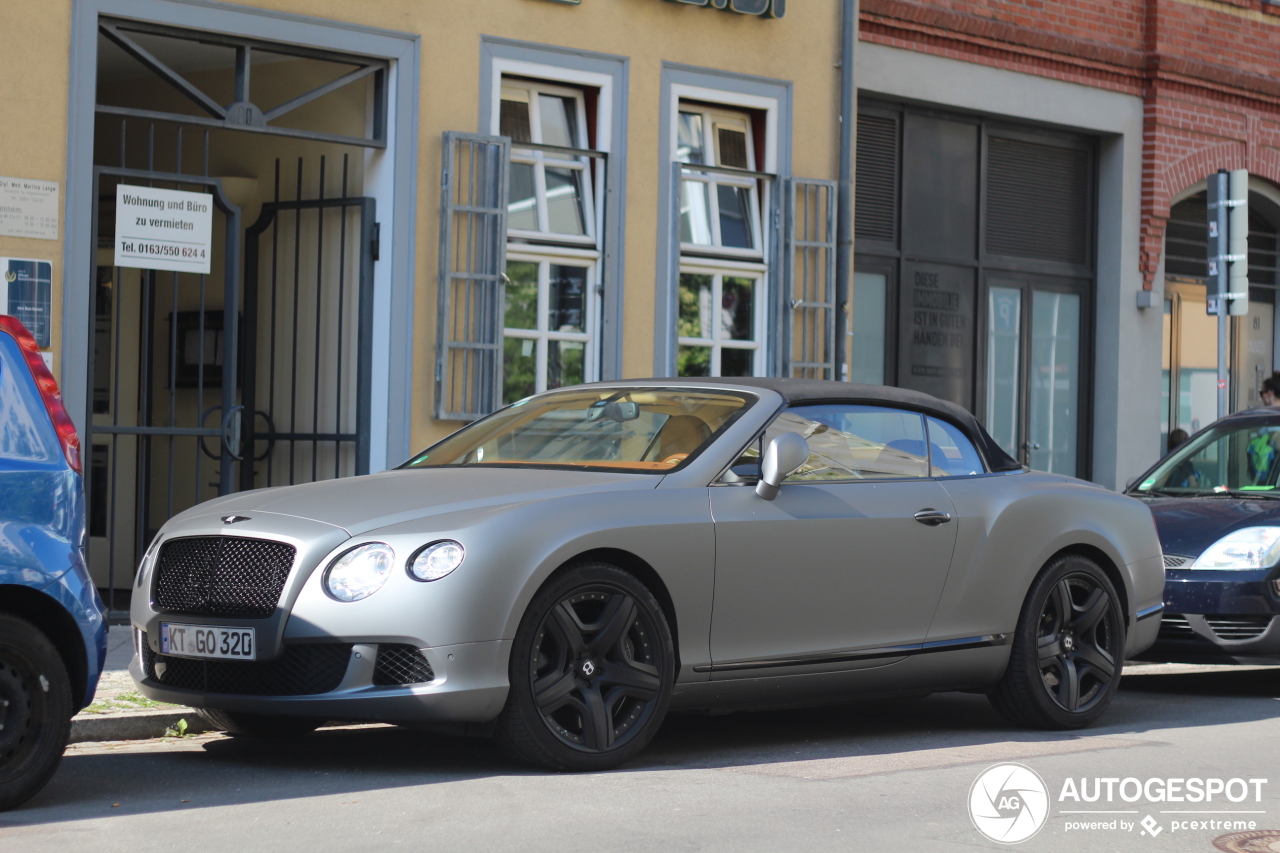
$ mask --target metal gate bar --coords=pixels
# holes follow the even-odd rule
[[[344,155],[339,196],[326,195],[327,158],[320,159],[316,198],[304,198],[305,175],[301,158],[297,162],[294,199],[281,201],[280,162],[276,164],[274,201],[264,204],[259,218],[246,232],[245,273],[245,351],[249,360],[244,380],[245,424],[243,454],[255,463],[265,463],[262,471],[247,463],[241,467],[241,489],[317,480],[328,475],[328,465],[321,469],[324,445],[333,445],[332,477],[369,472],[372,334],[373,265],[377,256],[377,229],[374,199],[349,195],[349,157]],[[324,278],[332,272],[326,257],[326,214],[336,214],[338,235],[336,288],[328,291]],[[313,288],[303,301],[304,234],[316,237]],[[355,324],[355,403],[352,411],[346,392],[350,328]],[[284,270],[286,280],[292,278],[291,309],[283,319],[279,310],[282,286],[282,254],[291,259],[293,270]],[[262,236],[271,230],[270,287],[262,288]],[[360,251],[354,305],[348,291],[348,249]],[[304,322],[310,326],[312,353],[303,352]],[[277,373],[286,369],[289,383],[287,393],[276,385]],[[310,393],[310,424],[299,424],[299,414],[307,409],[306,393]],[[325,336],[326,317],[336,322],[336,339]],[[305,474],[307,460],[298,458],[301,449],[310,446],[310,477]],[[347,224],[352,215],[360,217],[359,229],[352,236]],[[288,338],[285,366],[279,363],[283,335]],[[257,341],[265,331],[270,345],[260,352]],[[320,340],[335,340],[331,359]],[[314,305],[315,318],[302,317],[301,310]],[[304,360],[311,372],[310,388],[305,387]],[[290,236],[280,231],[292,225],[292,248],[287,245]],[[266,384],[266,401],[259,399],[261,385]],[[332,393],[332,407],[321,398]],[[263,299],[270,299],[270,309],[264,312]],[[276,452],[283,444],[288,454]],[[358,245],[348,245],[354,235]],[[314,232],[307,230],[314,218]]]

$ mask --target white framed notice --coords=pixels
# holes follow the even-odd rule
[[[0,236],[36,238],[40,239],[57,240],[59,235],[59,183],[8,177],[0,177]]]
[[[206,274],[210,273],[213,211],[213,198],[211,194],[169,190],[121,184],[117,187],[115,265],[121,267]]]

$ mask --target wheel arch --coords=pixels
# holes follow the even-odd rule
[[[1092,544],[1081,542],[1062,547],[1043,563],[1040,570],[1060,557],[1068,555],[1076,555],[1090,559],[1099,566],[1111,581],[1119,597],[1125,623],[1127,629],[1132,627],[1129,592],[1124,576],[1113,558],[1104,550]]]
[[[658,572],[645,560],[632,552],[617,548],[601,547],[583,551],[565,560],[545,578],[535,591],[534,595],[576,564],[593,560],[611,564],[634,576],[651,591],[662,609],[671,632],[675,659],[675,673],[680,673],[681,660],[678,622],[673,599],[665,583]]]
[[[78,712],[82,704],[87,690],[88,668],[87,654],[81,630],[74,617],[54,599],[45,593],[25,586],[15,585],[0,585],[0,611],[28,621],[41,631],[55,647],[63,661],[72,687],[72,704]]]

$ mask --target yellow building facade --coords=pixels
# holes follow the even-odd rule
[[[388,468],[482,413],[538,391],[595,379],[677,374],[835,376],[835,207],[840,163],[841,2],[738,0],[728,4],[642,0],[376,0],[273,0],[228,4],[189,0],[10,0],[0,9],[7,80],[0,92],[0,176],[57,185],[59,220],[54,231],[0,227],[0,257],[50,261],[51,285],[27,310],[47,318],[48,353],[84,442],[91,517],[91,562],[101,586],[126,587],[153,532],[174,513],[229,491],[318,480]],[[165,192],[205,195],[213,209],[211,231],[153,243],[156,210],[164,211]]]

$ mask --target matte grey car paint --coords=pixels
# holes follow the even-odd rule
[[[511,641],[533,595],[555,570],[583,553],[648,566],[660,580],[659,601],[668,600],[679,665],[672,707],[764,706],[840,700],[852,695],[988,687],[1000,678],[1009,655],[1009,639],[1033,576],[1061,548],[1086,545],[1112,563],[1125,604],[1130,655],[1153,642],[1159,618],[1137,619],[1135,614],[1160,602],[1165,577],[1154,526],[1144,504],[1062,476],[1017,472],[970,477],[849,483],[786,483],[774,501],[762,500],[750,486],[717,484],[719,476],[785,404],[778,392],[726,382],[720,386],[758,400],[712,445],[681,469],[663,475],[500,468],[409,469],[344,480],[243,493],[203,504],[170,520],[158,541],[190,535],[225,535],[280,539],[300,547],[279,608],[270,621],[173,615],[173,622],[257,626],[261,656],[278,654],[281,640],[336,639],[357,644],[340,689],[322,696],[240,697],[177,690],[143,678],[136,658],[131,669],[144,694],[159,700],[231,710],[394,721],[492,721],[505,702]],[[322,590],[324,567],[345,549],[374,540],[393,546],[398,564],[384,588],[360,602],[337,602]],[[389,688],[371,685],[373,646],[400,641],[423,649],[437,677],[427,685]],[[421,544],[455,538],[468,549],[464,565],[441,580],[425,584],[409,578],[403,563]],[[146,595],[135,595],[131,621],[157,645],[159,616]],[[911,518],[925,507],[950,512],[952,522],[930,527]],[[220,517],[234,513],[250,520],[225,526]],[[611,384],[652,388],[653,380]]]

